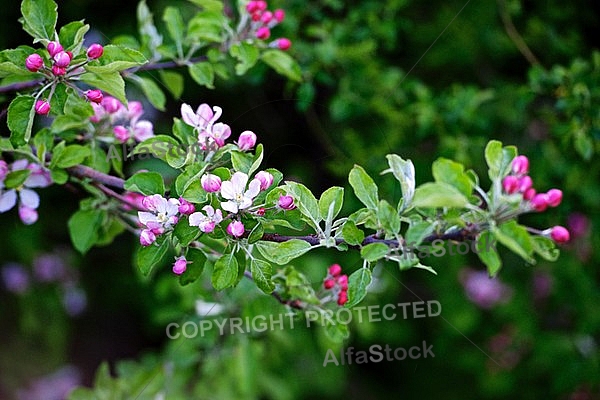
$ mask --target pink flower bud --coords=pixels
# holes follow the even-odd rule
[[[328,272],[331,276],[336,277],[337,277],[341,274],[342,270],[341,266],[338,264],[333,264],[328,268]]]
[[[94,115],[90,117],[90,121],[94,123],[98,123],[106,114],[106,112],[103,106],[99,104],[95,103],[92,102],[91,104],[94,111]]]
[[[333,288],[335,285],[335,281],[334,279],[328,278],[329,279],[325,279],[323,284],[324,288],[328,290]]]
[[[258,9],[257,1],[252,0],[254,1],[249,1],[246,7],[247,12],[251,14],[259,10]]]
[[[141,142],[149,138],[154,136],[153,128],[153,124],[149,121],[145,120],[140,121],[136,122],[133,128],[133,135],[136,141]]]
[[[60,43],[55,41],[50,41],[47,46],[47,50],[51,58],[52,57],[53,57],[58,53],[64,50]]]
[[[30,55],[26,58],[25,65],[28,70],[32,72],[37,72],[41,69],[44,64],[42,57],[38,54],[35,53]]]
[[[127,210],[138,209],[145,209],[142,202],[145,197],[145,196],[139,193],[133,192],[127,192],[123,195],[124,199],[128,202],[122,205],[123,209]]]
[[[273,13],[269,11],[265,11],[261,16],[260,21],[265,24],[269,24],[269,23],[273,18]]]
[[[73,53],[70,51],[66,51],[66,52],[70,59],[71,61],[73,58]]]
[[[35,112],[39,115],[47,115],[50,111],[50,105],[47,101],[43,100],[37,100],[35,106]]]
[[[255,179],[259,180],[261,184],[260,186],[261,190],[265,190],[271,186],[274,180],[274,179],[273,175],[268,172],[264,171],[260,171],[255,175]]]
[[[345,291],[346,290],[348,289],[348,276],[346,275],[342,275],[337,278],[337,282],[340,286],[341,290]]]
[[[283,209],[284,210],[292,210],[296,208],[293,197],[289,195],[282,195],[279,197],[278,204],[279,208]]]
[[[521,193],[524,193],[533,186],[532,178],[526,175],[518,179],[519,183],[518,191]]]
[[[66,69],[65,67],[61,67],[57,65],[53,65],[52,68],[52,73],[56,76],[64,76],[66,73]]]
[[[275,19],[278,23],[280,23],[284,20],[285,16],[285,11],[282,9],[276,9],[273,13],[273,15]]]
[[[103,106],[107,112],[112,114],[118,112],[123,107],[119,100],[111,96],[107,96],[103,98],[102,103]]]
[[[71,57],[66,52],[62,51],[60,52],[59,52],[53,57],[55,65],[59,67],[65,68],[69,65],[71,61]]]
[[[202,176],[201,180],[201,184],[204,190],[210,193],[220,191],[221,187],[221,182],[222,184],[220,177],[217,176],[212,174],[206,174]]]
[[[143,229],[140,235],[140,244],[143,246],[148,246],[153,244],[156,240],[156,236],[154,232],[153,232],[149,229]]]
[[[184,256],[180,256],[182,257],[177,258],[172,268],[173,273],[180,275],[184,273],[186,271],[188,262]]]
[[[256,3],[257,10],[262,11],[266,10],[267,8],[267,2],[262,0],[257,0]]]
[[[562,191],[558,189],[551,189],[546,193],[548,201],[548,205],[551,207],[556,207],[561,203],[563,195]]]
[[[288,50],[291,46],[291,44],[292,44],[290,40],[286,38],[280,38],[276,40],[277,49],[278,48],[283,51],[284,51]]]
[[[22,205],[20,205],[18,210],[19,216],[22,222],[26,225],[30,225],[34,223],[38,220],[38,214],[36,210],[32,208]]]
[[[505,193],[510,194],[516,193],[519,187],[519,180],[516,176],[510,175],[504,178],[502,182],[503,189]]]
[[[558,243],[566,243],[570,240],[570,236],[569,231],[565,228],[561,226],[554,226],[551,230],[550,235],[553,240]]]
[[[264,216],[266,211],[264,207],[261,207],[257,209],[255,213],[256,213],[256,215],[260,216]]]
[[[528,173],[529,171],[529,161],[527,157],[522,155],[514,158],[512,162],[512,170],[515,174],[520,175],[524,175]]]
[[[339,306],[343,306],[348,300],[347,292],[343,291],[342,291],[338,294],[338,298],[337,303]]]
[[[239,221],[233,221],[227,226],[226,230],[228,234],[236,238],[237,238],[241,237],[244,233],[245,229],[243,223]]]
[[[548,198],[546,194],[544,193],[540,193],[542,194],[537,194],[532,198],[530,202],[533,209],[539,212],[541,212],[545,211],[548,205]]]
[[[125,127],[121,125],[116,125],[118,126],[113,127],[113,132],[115,137],[119,142],[124,143],[128,141],[130,137],[130,135],[129,130]]]
[[[265,40],[269,38],[270,36],[270,29],[267,27],[264,26],[257,29],[256,33],[256,37],[261,40]]]
[[[531,201],[535,196],[537,192],[536,191],[534,188],[528,188],[523,194],[523,199],[527,201]]]
[[[142,103],[138,101],[130,101],[129,100],[127,110],[128,108],[128,114],[130,118],[139,118],[143,113],[144,112]]]
[[[185,215],[189,215],[195,212],[195,206],[191,203],[184,199],[184,198],[180,197],[179,200],[180,206],[179,204],[178,210],[181,214]]]
[[[260,20],[262,13],[261,11],[257,11],[253,13],[252,12],[251,18],[253,22],[257,22],[260,21]]]
[[[245,151],[252,149],[255,146],[257,138],[255,134],[251,131],[245,131],[240,134],[238,141],[238,146],[240,150]]]
[[[97,59],[102,56],[103,52],[103,46],[99,44],[91,44],[87,51],[87,56],[90,60],[94,60]]]
[[[102,99],[103,99],[103,95],[101,90],[88,90],[84,92],[85,97],[90,101],[96,103],[101,103]]]

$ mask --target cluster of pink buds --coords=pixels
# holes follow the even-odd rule
[[[521,155],[514,158],[512,164],[512,174],[505,177],[502,182],[503,189],[505,193],[510,194],[521,193],[524,200],[528,202],[531,209],[540,212],[544,211],[549,207],[556,207],[562,202],[562,191],[558,189],[551,189],[545,193],[538,193],[533,187],[533,182],[530,176],[527,175],[529,171],[529,161],[526,156]]]
[[[285,17],[285,12],[281,9],[277,9],[273,11],[267,10],[267,1],[257,0],[259,1],[249,1],[245,8],[251,18],[250,30],[258,40],[268,40],[271,36],[271,29],[282,22]],[[286,38],[278,38],[269,43],[269,47],[277,48],[281,50],[288,50],[291,46],[291,41]]]
[[[348,290],[348,276],[344,274],[341,274],[342,270],[341,266],[338,264],[332,264],[328,269],[328,275],[324,280],[323,285],[326,290],[332,290],[337,297],[337,304],[342,307],[348,300],[347,292]]]
[[[103,47],[99,44],[92,44],[87,51],[87,60],[74,66],[70,65],[74,57],[72,51],[65,51],[62,45],[57,41],[50,41],[46,47],[51,64],[52,65],[47,68],[41,55],[34,53],[28,56],[25,61],[25,67],[30,71],[35,73],[42,72],[50,79],[54,79],[57,77],[62,77],[68,74],[77,75],[84,72],[81,67],[89,61],[97,59],[103,55]],[[50,105],[49,100],[40,100],[36,102],[35,109],[36,113],[40,115],[47,115],[50,110]],[[91,97],[85,95],[88,99]]]
[[[543,212],[549,207],[556,207],[561,203],[563,195],[562,191],[558,189],[551,189],[545,193],[538,193],[533,187],[533,182],[530,176],[527,175],[529,171],[529,159],[525,156],[521,155],[514,158],[512,162],[512,169],[511,174],[505,177],[502,182],[504,192],[508,194],[521,194],[528,210],[533,210],[539,212]],[[551,237],[556,243],[565,243],[569,241],[570,237],[568,230],[561,226],[556,226],[542,232],[543,235]]]
[[[144,111],[142,104],[138,101],[129,101],[127,107],[114,97],[110,96],[103,96],[99,90],[89,90],[84,93],[90,101],[95,113],[90,119],[91,122],[100,124],[104,123],[108,125],[116,140],[121,143],[129,142],[131,139],[140,142],[154,136],[153,124],[149,121],[140,119]]]

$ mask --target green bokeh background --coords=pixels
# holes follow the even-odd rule
[[[323,1],[280,0],[270,5],[286,8],[287,20],[273,33],[293,39],[292,55],[300,61],[306,82],[295,86],[261,65],[239,80],[218,81],[213,92],[189,82],[181,100],[169,99],[167,113],[149,113],[158,132],[166,132],[181,103],[220,105],[234,132],[252,129],[266,147],[265,164],[301,181],[318,194],[331,185],[342,185],[353,163],[362,164],[373,177],[386,168],[385,154],[396,153],[415,162],[418,184],[430,179],[430,165],[439,155],[455,159],[486,177],[483,148],[490,138],[516,145],[531,161],[531,175],[538,189],[562,188],[565,198],[559,208],[521,219],[523,223],[540,228],[566,224],[573,212],[585,215],[590,227],[569,243],[556,263],[540,261],[534,267],[505,251],[499,280],[512,288],[511,300],[485,311],[469,301],[460,282],[461,270],[483,268],[474,254],[428,259],[438,276],[417,269],[400,273],[393,265],[382,264],[375,269],[377,279],[363,305],[380,305],[436,299],[443,308],[439,317],[351,324],[351,337],[340,346],[364,350],[375,344],[396,348],[431,343],[436,358],[322,367],[327,350],[341,347],[329,340],[321,329],[286,329],[257,334],[218,335],[214,330],[207,337],[170,341],[163,330],[168,323],[194,320],[194,302],[199,298],[224,304],[226,317],[285,313],[285,308],[247,282],[234,289],[215,294],[204,282],[180,288],[167,265],[150,280],[141,279],[130,262],[138,239],[125,233],[109,246],[93,249],[83,258],[70,249],[66,221],[82,196],[57,187],[41,190],[40,222],[24,228],[14,211],[0,216],[0,265],[15,261],[29,268],[39,254],[59,250],[77,272],[89,306],[79,317],[68,317],[62,308],[57,286],[38,284],[22,296],[0,289],[0,398],[13,399],[18,388],[69,363],[80,370],[83,384],[90,385],[101,361],[108,361],[112,372],[123,376],[122,385],[131,389],[147,378],[151,382],[138,398],[143,399],[165,390],[166,398],[231,399],[361,398],[526,399],[600,399],[600,270],[598,266],[600,183],[599,143],[600,135],[600,58],[597,32],[600,16],[593,1],[444,1]],[[59,1],[59,25],[85,17],[100,42],[135,29],[135,2]],[[294,263],[318,287],[330,263],[339,262],[348,273],[362,265],[358,254],[315,251]],[[18,1],[1,7],[0,49],[32,43],[20,30]],[[508,13],[513,25],[540,63],[532,67],[509,37],[500,14]],[[397,201],[400,190],[386,176],[377,178],[382,196]],[[534,279],[541,274],[552,281],[551,292],[543,298],[535,297]],[[147,1],[158,23],[165,5],[186,6],[184,1]],[[345,212],[358,208],[357,199],[346,189]],[[509,343],[502,349],[494,345],[501,337]],[[0,134],[7,135],[4,119]]]

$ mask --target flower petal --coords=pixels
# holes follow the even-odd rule
[[[220,192],[222,197],[229,200],[234,200],[236,196],[236,192],[233,183],[230,181],[224,181],[222,183]]]
[[[253,199],[257,196],[260,191],[261,187],[261,183],[258,179],[254,179],[250,182],[248,190],[245,192],[244,197],[249,197],[247,198]]]
[[[192,226],[199,226],[201,222],[205,220],[206,218],[204,214],[200,212],[194,212],[196,213],[192,213],[189,217],[189,225]]]
[[[138,211],[138,216],[140,223],[145,224],[143,225],[148,225],[149,222],[158,222],[154,213]]]
[[[238,211],[238,204],[232,201],[227,201],[229,202],[222,202],[221,204],[221,208],[222,208],[226,211],[228,211],[232,213],[237,213]]]
[[[39,196],[35,191],[28,189],[23,188],[19,193],[19,197],[22,204],[27,207],[31,209],[37,209],[40,201]]]
[[[239,172],[235,172],[231,178],[231,181],[233,185],[235,193],[239,194],[243,193],[246,188],[246,186],[248,179],[248,175],[242,172],[238,171]]]
[[[181,107],[181,112],[183,121],[187,124],[191,126],[196,127],[199,125],[200,120],[199,118],[189,105],[184,103]]]
[[[15,206],[17,199],[17,195],[15,190],[13,189],[12,189],[0,195],[0,213],[6,212]]]

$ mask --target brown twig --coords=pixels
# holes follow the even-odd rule
[[[501,18],[505,29],[509,37],[513,42],[521,53],[527,60],[531,64],[536,66],[541,64],[537,58],[528,46],[516,28],[508,11],[507,6],[505,0],[497,0],[499,8]]]

